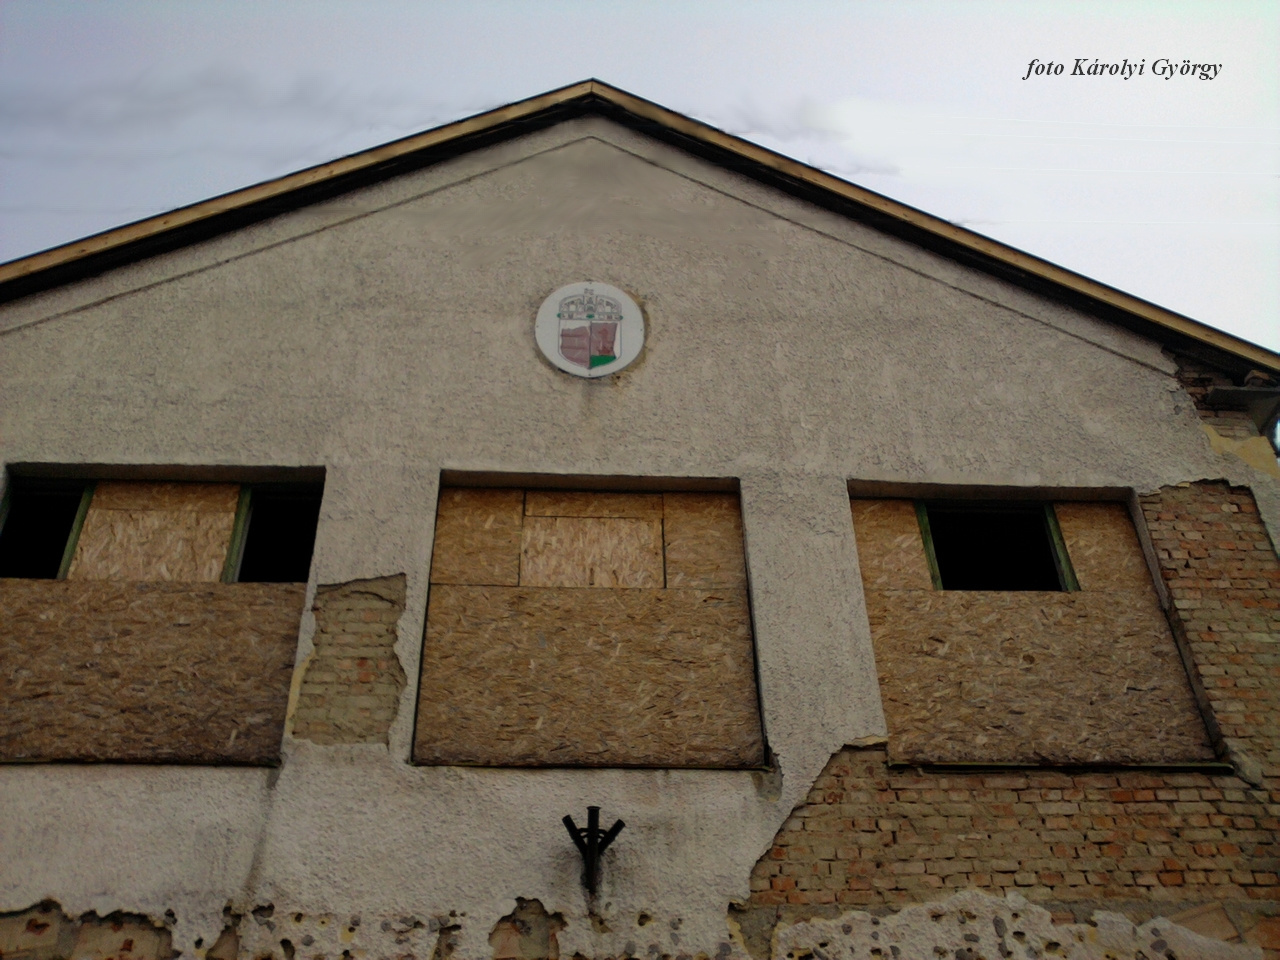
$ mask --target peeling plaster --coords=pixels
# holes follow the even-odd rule
[[[55,901],[45,901],[22,911],[0,914],[0,957],[16,960],[65,960],[73,957],[77,960],[170,960],[179,954],[172,947],[172,940],[168,924],[172,923],[172,914],[161,922],[136,914],[116,912],[103,916],[88,912],[75,918],[67,915]]]
[[[1000,899],[975,891],[966,891],[941,901],[907,908],[882,918],[857,910],[832,919],[809,920],[776,931],[772,953],[773,960],[923,960],[930,958],[1030,960],[1034,958],[1060,957],[1072,960],[1116,960],[1120,958],[1165,957],[1186,960],[1261,960],[1260,948],[1203,937],[1163,917],[1137,925],[1117,913],[1097,912],[1089,923],[1055,924],[1049,911],[1032,904],[1014,892]]]
[[[1260,436],[1238,439],[1224,436],[1208,424],[1202,424],[1203,428],[1215,453],[1236,456],[1255,469],[1271,475],[1280,478],[1280,463],[1268,439]]]

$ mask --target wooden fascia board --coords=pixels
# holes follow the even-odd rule
[[[304,188],[385,164],[390,161],[513,121],[519,120],[589,94],[592,83],[588,81],[509,105],[348,156],[100,233],[0,265],[0,284],[187,226],[242,208],[279,198]]]
[[[1220,350],[1263,369],[1280,372],[1280,354],[1081,275],[854,184],[594,79],[587,80],[342,158],[56,247],[0,266],[0,286],[138,243],[159,235],[180,230],[332,181],[371,171],[405,157],[526,120],[556,108],[597,98],[633,117],[860,208],[918,234],[938,239],[943,247],[968,253],[975,261],[992,263],[1060,290],[1075,299],[1132,317],[1141,324]]]

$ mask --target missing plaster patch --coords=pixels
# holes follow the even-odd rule
[[[517,907],[514,911],[497,922],[489,937],[489,942],[493,949],[493,960],[556,960],[560,957],[557,935],[566,925],[561,913],[548,914],[540,901],[535,899],[516,898]]]
[[[1257,436],[1241,438],[1227,436],[1208,424],[1201,424],[1214,452],[1218,454],[1229,454],[1239,458],[1261,472],[1280,477],[1280,464],[1268,438]]]
[[[240,939],[236,925],[229,923],[222,931],[217,939],[208,950],[205,955],[206,960],[237,960],[239,955]],[[201,944],[197,941],[197,947]]]
[[[178,955],[173,949],[170,931],[161,923],[139,914],[117,912],[101,917],[91,911],[74,919],[63,912],[56,901],[44,901],[25,910],[0,914],[0,957],[28,960],[59,960],[70,957],[126,957],[130,960],[171,960]]]
[[[980,957],[1026,958],[1052,956],[1083,958],[1131,956],[1162,957],[1194,957],[1198,960],[1243,960],[1258,956],[1254,947],[1204,937],[1161,917],[1138,926],[1118,914],[1097,912],[1090,923],[1055,924],[1050,912],[1013,893],[1002,899],[967,890],[943,901],[906,908],[894,915],[879,918],[857,910],[833,919],[808,920],[776,931],[771,955],[777,960],[802,960],[819,956],[827,960],[851,960],[869,957],[954,957],[958,960],[976,960]]]
[[[439,933],[432,953],[431,960],[449,960],[454,955],[459,943],[458,934],[462,926],[452,918],[442,918],[437,919]]]
[[[399,575],[318,586],[313,607],[316,623],[313,654],[304,673],[293,725],[293,736],[323,744],[352,743],[386,743],[390,727],[395,718],[406,676],[394,649],[397,636],[396,625],[405,609],[406,575]]]

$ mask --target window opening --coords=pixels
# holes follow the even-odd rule
[[[308,581],[322,495],[322,484],[264,484],[243,488],[224,579],[228,582],[304,582]]]
[[[1061,591],[1079,590],[1051,504],[1035,503],[950,502],[917,504],[917,515],[936,590],[1028,591]]]
[[[73,554],[79,529],[83,522],[92,493],[92,485],[82,481],[34,480],[23,478],[12,478],[0,509],[0,578],[64,579]]]

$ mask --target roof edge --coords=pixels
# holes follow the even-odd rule
[[[393,160],[515,120],[590,94],[594,81],[585,81],[495,109],[333,160],[104,231],[21,258],[0,264],[0,285],[153,236],[188,226],[230,211],[277,198],[309,186],[379,166]]]
[[[78,278],[61,279],[80,261],[102,261],[100,270],[156,252],[151,242],[170,234],[212,234],[283,211],[274,206],[294,194],[325,194],[325,187],[380,174],[395,175],[411,158],[445,151],[450,154],[476,148],[494,136],[542,120],[546,123],[602,103],[660,131],[727,156],[794,184],[855,206],[881,225],[893,225],[901,234],[929,238],[969,262],[999,266],[1001,274],[1027,278],[1039,285],[1058,289],[1079,305],[1094,305],[1113,318],[1125,314],[1141,327],[1216,349],[1255,366],[1280,373],[1280,354],[1263,347],[827,173],[595,79],[588,79],[365,150],[0,264],[0,302],[19,298]],[[228,224],[220,230],[212,226],[217,220]]]

